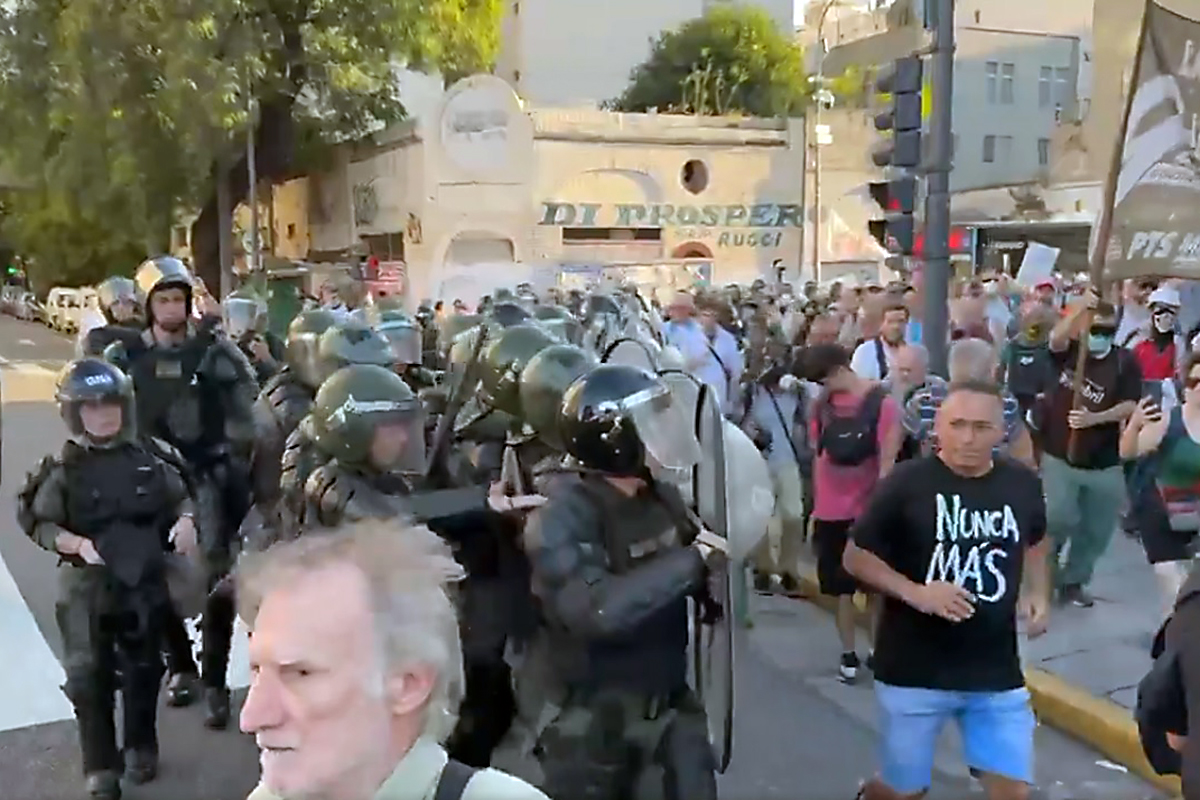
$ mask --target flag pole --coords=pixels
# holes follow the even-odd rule
[[[1115,209],[1116,195],[1134,96],[1140,82],[1142,61],[1149,29],[1148,20],[1155,0],[1145,0],[1137,46],[1134,57],[1133,66],[1104,188],[1101,210],[1089,260],[1090,281],[1094,291],[1102,297],[1105,289],[1105,272]],[[1081,409],[1082,389],[1088,353],[1083,337],[1083,330],[1090,330],[1094,312],[1087,310],[1082,317],[1082,324],[1077,335],[1077,355],[1072,385],[1071,410]],[[1076,461],[1078,442],[1077,429],[1072,429],[1068,441],[1068,461]]]

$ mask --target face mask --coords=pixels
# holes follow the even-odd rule
[[[1025,335],[1028,340],[1034,341],[1038,341],[1044,337],[1044,330],[1041,326],[1036,325],[1030,326],[1025,329]]]
[[[1171,332],[1174,328],[1174,315],[1168,314],[1156,314],[1153,319],[1155,329],[1161,333],[1166,333]]]
[[[784,374],[779,381],[779,387],[782,391],[789,392],[793,391],[799,387],[800,383],[799,379],[790,374]]]
[[[1093,333],[1088,335],[1088,351],[1094,355],[1104,355],[1111,349],[1114,337],[1110,334],[1097,334]]]

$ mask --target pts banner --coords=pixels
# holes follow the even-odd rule
[[[1157,276],[1200,279],[1200,22],[1148,2],[1122,125],[1122,140],[1111,166],[1106,189],[1107,201],[1093,232],[1093,266],[1103,265],[1106,279]],[[1107,232],[1107,246],[1103,261],[1098,263],[1094,247]]]

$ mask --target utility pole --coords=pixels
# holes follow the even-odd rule
[[[231,252],[232,236],[232,213],[229,182],[229,172],[226,160],[223,156],[218,161],[216,180],[217,202],[217,224],[218,250],[220,266],[220,280],[217,289],[222,299],[232,291],[232,256]]]
[[[246,154],[247,158],[248,185],[248,199],[250,207],[251,229],[251,260],[247,266],[252,274],[261,267],[260,254],[258,192],[258,181],[256,165],[256,122],[255,117],[256,105],[251,94],[249,113],[249,119]]]
[[[923,277],[924,317],[922,322],[923,342],[929,353],[931,371],[942,376],[947,376],[949,312],[948,303],[950,279],[950,204],[949,183],[953,152],[952,107],[955,42],[954,15],[955,0],[927,0],[935,14],[932,24],[933,30],[930,137],[930,160],[927,175]]]

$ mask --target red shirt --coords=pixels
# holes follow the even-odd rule
[[[1132,352],[1141,370],[1142,380],[1166,380],[1174,377],[1176,370],[1176,348],[1174,340],[1165,348],[1160,350],[1154,341],[1150,339],[1146,339],[1133,346]]]

